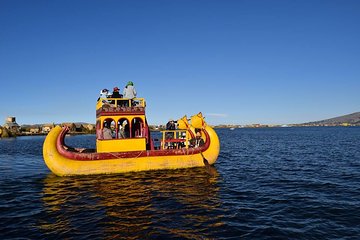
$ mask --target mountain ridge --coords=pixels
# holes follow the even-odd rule
[[[302,124],[305,125],[342,125],[346,124],[351,125],[360,125],[360,112],[355,112],[353,113],[344,115],[327,119],[316,121],[309,122]]]

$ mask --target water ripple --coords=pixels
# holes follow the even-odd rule
[[[280,128],[276,129],[221,129],[217,130],[221,141],[221,153],[211,175],[203,168],[107,175],[58,178],[50,173],[42,159],[42,151],[43,137],[29,137],[0,140],[0,185],[1,239],[156,239],[161,238],[200,239],[356,239],[360,234],[360,229],[357,224],[360,220],[360,151],[358,145],[360,141],[360,128]],[[82,147],[94,147],[94,135],[68,137],[67,144]]]

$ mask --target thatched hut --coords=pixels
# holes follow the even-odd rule
[[[12,137],[13,136],[9,130],[7,128],[3,127],[0,126],[0,136],[1,138],[5,138]]]

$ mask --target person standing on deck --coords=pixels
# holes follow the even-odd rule
[[[134,85],[132,81],[129,81],[125,87],[123,91],[123,97],[125,98],[132,99],[136,97],[137,93],[135,89]]]
[[[132,106],[134,105],[134,101],[133,98],[135,98],[137,94],[136,90],[135,89],[134,85],[132,81],[129,81],[125,87],[123,91],[123,97],[126,99],[130,99],[125,102],[125,106],[127,107]]]
[[[166,130],[170,130],[168,131],[167,131],[165,136],[167,140],[174,139],[175,135],[174,129],[175,131],[176,129],[175,121],[172,119],[170,119],[166,125]],[[169,148],[173,148],[174,146],[174,144],[172,143],[168,143],[167,146]]]

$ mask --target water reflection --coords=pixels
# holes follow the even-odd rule
[[[108,175],[73,177],[60,178],[50,173],[44,180],[43,201],[45,216],[40,220],[39,227],[46,236],[60,236],[65,237],[80,234],[87,237],[112,238],[120,237],[141,238],[161,236],[166,237],[177,237],[194,239],[206,235],[205,230],[213,226],[219,226],[223,225],[218,183],[219,175],[215,168],[211,168],[211,176],[205,168],[194,168],[169,171],[155,171],[114,175]]]

